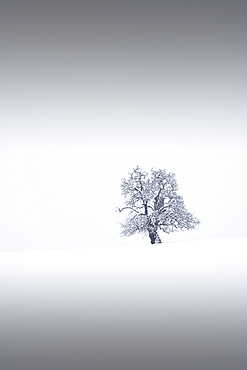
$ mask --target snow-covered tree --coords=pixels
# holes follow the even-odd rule
[[[122,194],[125,198],[124,207],[118,208],[118,212],[125,210],[129,211],[128,218],[121,224],[122,228],[121,236],[129,236],[137,233],[148,234],[153,244],[162,242],[158,234],[159,230],[168,233],[180,230],[193,229],[201,222],[185,209],[183,197],[177,194],[178,187],[175,175],[174,173],[168,173],[164,170],[157,170],[151,169],[150,173],[144,172],[138,165],[129,175],[129,179],[122,179],[121,186]]]

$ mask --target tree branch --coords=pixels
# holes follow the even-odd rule
[[[170,208],[169,207],[167,204],[167,206],[163,206],[163,207],[159,209],[159,213],[163,213],[163,211],[164,211]]]
[[[134,190],[138,191],[141,195],[141,199],[143,199],[143,195],[141,190],[137,188],[135,186]],[[141,189],[142,189],[142,183],[141,185]]]
[[[121,208],[123,209],[118,208],[118,211],[121,212],[125,209],[130,209],[135,212],[139,214],[140,214],[140,212],[132,208],[132,207],[127,206],[125,207]]]

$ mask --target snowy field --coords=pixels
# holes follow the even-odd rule
[[[170,243],[155,245],[58,250],[9,252],[0,252],[0,288],[1,298],[0,321],[0,370],[188,370],[247,370],[247,238],[227,238],[225,239],[206,239],[197,241]]]

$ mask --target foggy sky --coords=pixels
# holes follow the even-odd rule
[[[0,93],[1,98],[0,129],[1,204],[2,240],[14,249],[18,243],[32,248],[37,240],[44,238],[41,245],[68,245],[71,240],[73,245],[100,244],[96,237],[99,233],[109,243],[118,243],[117,229],[109,237],[111,226],[117,221],[113,209],[120,203],[119,190],[120,180],[136,165],[165,168],[176,173],[188,208],[204,221],[202,232],[197,237],[216,236],[245,236],[246,204],[245,190],[247,179],[245,175],[247,127],[246,123],[247,5],[242,1],[133,1],[0,1],[1,78]],[[100,172],[101,188],[100,195],[95,196],[96,171]],[[94,214],[100,219],[98,233],[92,232]]]
[[[55,137],[62,135],[100,141],[104,139],[111,143],[115,140],[138,143],[150,136],[157,138],[157,132],[161,142],[186,138],[191,141],[235,140],[246,134],[246,114],[245,109],[246,87],[246,63],[247,5],[242,1],[187,1],[86,1],[41,1],[1,2],[1,66],[3,82],[1,86],[2,107],[1,131],[17,130],[28,135],[45,135],[52,132]]]

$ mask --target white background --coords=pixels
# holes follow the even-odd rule
[[[138,164],[147,172],[152,166],[176,173],[178,184],[188,210],[203,222],[197,230],[163,237],[163,241],[212,237],[246,236],[247,141],[246,88],[246,37],[247,31],[246,4],[241,1],[176,1],[172,2],[148,1],[115,2],[95,0],[91,2],[64,1],[58,2],[2,2],[0,13],[1,56],[0,165],[0,250],[78,247],[144,243],[141,237],[120,238],[118,221],[122,218],[115,213],[115,207],[121,206],[120,181]]]

